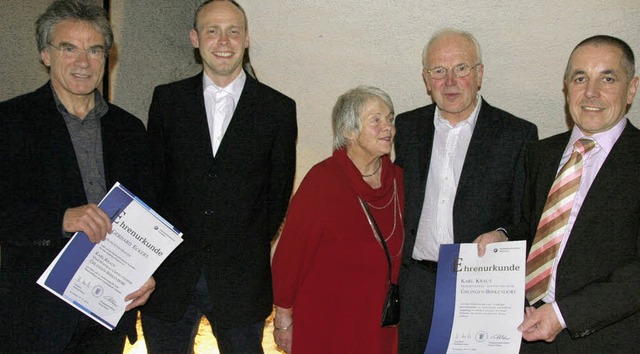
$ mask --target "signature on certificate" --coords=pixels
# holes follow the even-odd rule
[[[103,299],[105,302],[109,303],[115,307],[118,307],[117,301],[111,296],[104,296]]]
[[[91,281],[80,276],[77,276],[76,279],[76,283],[80,285],[81,285],[86,288],[90,288],[91,286]]]
[[[489,339],[496,340],[510,340],[511,338],[510,336],[503,334],[496,334],[490,337],[492,338]]]

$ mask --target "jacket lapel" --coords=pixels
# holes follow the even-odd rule
[[[208,152],[206,155],[210,157],[210,162],[213,162],[213,156],[211,140],[204,99],[203,82],[204,71],[197,75],[192,77],[186,81],[184,93],[184,98],[178,101],[187,103],[182,107],[182,116],[185,121],[190,121],[185,125],[190,130],[189,134],[192,135],[193,143],[196,147],[196,151]]]
[[[490,150],[492,145],[495,141],[499,129],[495,122],[495,115],[491,113],[493,109],[486,101],[482,100],[480,109],[465,158],[457,191],[466,190],[471,180],[476,178],[476,172],[486,170],[483,166],[486,160],[486,153]]]
[[[626,183],[638,183],[630,176],[629,171],[636,171],[639,162],[640,148],[636,145],[640,138],[637,129],[628,122],[626,127],[608,155],[595,178],[585,197],[579,213],[575,221],[572,233],[580,234],[593,220],[592,216],[604,213],[600,208],[610,200],[617,200],[620,193],[624,193],[625,187],[620,187]],[[570,242],[577,237],[569,238],[568,248]]]
[[[49,145],[41,151],[47,151],[47,156],[42,159],[46,161],[45,166],[50,167],[52,172],[49,174],[52,178],[49,182],[53,184],[66,184],[70,186],[68,190],[78,192],[63,197],[76,203],[87,203],[79,167],[69,132],[65,123],[62,115],[57,109],[50,83],[49,82],[36,91],[41,96],[35,100],[44,104],[36,108],[39,116],[34,121],[34,126],[40,135],[40,143]]]
[[[422,144],[418,145],[421,151],[416,155],[424,157],[419,159],[418,158],[419,168],[419,178],[418,193],[415,195],[424,196],[426,192],[426,184],[431,157],[432,153],[435,130],[434,121],[435,105],[433,105],[434,110],[427,110],[427,115],[424,120],[420,121],[426,126],[423,129],[425,138]],[[416,201],[416,205],[419,206],[424,202],[424,197],[420,198],[422,199]]]

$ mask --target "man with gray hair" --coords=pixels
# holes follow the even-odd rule
[[[76,231],[83,231],[94,244],[103,241],[112,228],[109,216],[96,205],[117,180],[146,201],[151,197],[150,180],[150,151],[143,123],[131,114],[105,101],[97,88],[101,85],[107,57],[114,37],[104,8],[79,0],[60,0],[52,3],[36,22],[36,35],[41,62],[48,68],[50,81],[35,91],[0,103],[0,259],[0,351],[15,353],[123,353],[126,335],[135,342],[137,310],[126,312],[115,329],[110,331],[37,285],[36,281]],[[142,288],[123,299],[133,301],[127,306],[127,310],[145,303],[156,285],[152,277]]]
[[[443,244],[477,242],[479,254],[483,256],[487,243],[509,240],[505,229],[520,220],[520,207],[524,182],[524,153],[527,143],[537,140],[537,128],[532,124],[488,104],[479,94],[484,71],[479,44],[470,33],[452,29],[438,31],[430,40],[423,51],[423,80],[434,103],[399,115],[396,120],[397,132],[395,147],[396,162],[405,171],[405,227],[406,233],[400,277],[401,317],[399,328],[400,353],[424,353],[431,324],[434,303],[439,246]]]

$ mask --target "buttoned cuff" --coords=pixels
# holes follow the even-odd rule
[[[553,301],[551,304],[556,314],[558,320],[562,326],[563,330],[564,329],[566,328],[566,324],[558,306],[556,301]]]

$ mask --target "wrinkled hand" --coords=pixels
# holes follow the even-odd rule
[[[293,324],[292,309],[287,309],[281,308],[276,306],[276,314],[274,320],[274,330],[273,332],[274,340],[279,349],[289,354],[291,353],[292,340]]]
[[[478,256],[482,257],[485,253],[487,244],[498,242],[509,241],[505,234],[501,231],[493,231],[482,234],[476,238],[473,242],[478,244]]]
[[[523,322],[517,329],[522,332],[524,339],[530,342],[542,340],[548,342],[552,342],[563,329],[561,324],[558,319],[552,304],[548,303],[537,309],[533,307],[527,307],[525,310],[525,317]]]
[[[64,214],[63,219],[63,230],[66,232],[83,232],[87,235],[91,242],[96,243],[105,240],[107,233],[112,232],[112,224],[108,215],[94,203],[67,209]]]
[[[156,283],[154,278],[150,277],[142,286],[141,288],[125,297],[125,301],[134,300],[126,306],[125,310],[128,311],[134,308],[145,304],[148,300],[151,294],[155,289]]]

